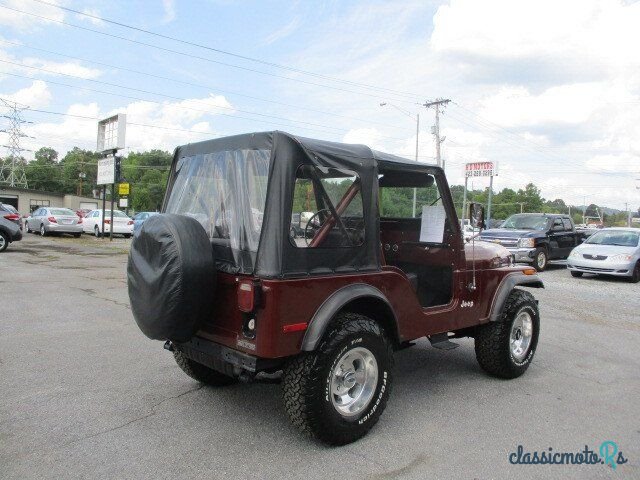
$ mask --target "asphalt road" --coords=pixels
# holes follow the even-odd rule
[[[421,478],[640,478],[640,284],[593,278],[574,279],[560,266],[541,274],[548,288],[534,292],[540,301],[542,324],[539,348],[533,365],[523,377],[506,382],[483,375],[475,360],[472,340],[462,340],[456,351],[435,350],[424,341],[397,354],[396,385],[385,414],[366,438],[347,447],[329,448],[303,437],[289,424],[281,404],[279,384],[269,383],[240,384],[219,389],[201,386],[182,373],[160,343],[146,339],[137,328],[129,311],[125,277],[127,240],[103,241],[92,238],[44,238],[29,235],[0,255],[0,479],[59,478],[324,478]],[[510,465],[509,456],[520,444],[528,451],[579,452],[587,445],[596,451],[605,440],[615,441],[628,461],[614,472],[607,466]]]

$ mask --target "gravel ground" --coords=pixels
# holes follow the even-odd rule
[[[368,478],[375,479],[408,478],[640,478],[640,284],[590,277],[574,280],[562,266],[542,273],[547,289],[533,292],[541,302],[542,330],[535,362],[522,378],[504,382],[484,375],[476,363],[471,339],[459,341],[460,348],[450,351],[434,350],[425,340],[397,354],[396,384],[388,408],[377,425],[364,440],[342,448],[329,448],[301,436],[288,422],[280,402],[280,386],[273,383],[240,384],[219,389],[203,387],[183,374],[159,342],[150,341],[137,330],[129,309],[124,272],[129,241],[120,238],[111,243],[86,236],[81,239],[27,236],[0,256],[0,477],[4,479],[49,478]],[[581,451],[587,445],[596,451],[604,440],[615,441],[629,462],[613,471],[607,466],[510,465],[509,456],[520,444],[527,450]]]

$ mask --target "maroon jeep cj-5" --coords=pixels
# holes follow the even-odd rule
[[[133,242],[128,265],[129,292],[133,314],[141,330],[150,338],[163,340],[184,372],[198,381],[219,386],[260,375],[281,373],[285,408],[295,426],[327,443],[339,445],[358,440],[370,430],[384,410],[392,388],[394,351],[411,345],[411,340],[427,336],[434,347],[446,349],[457,347],[451,338],[474,337],[477,360],[486,373],[503,378],[517,378],[529,367],[536,349],[540,322],[536,299],[527,291],[514,287],[543,287],[533,267],[513,264],[513,258],[503,246],[482,242],[465,243],[443,169],[371,150],[367,146],[342,144],[297,137],[280,132],[241,135],[181,146],[175,152],[162,213],[147,220]],[[471,204],[471,223],[483,225],[483,207]]]

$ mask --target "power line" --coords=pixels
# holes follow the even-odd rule
[[[359,121],[368,124],[373,124],[398,129],[405,128],[399,126],[367,119],[360,118],[311,108],[259,97],[241,93],[211,85],[204,85],[164,76],[127,68],[84,58],[69,55],[17,42],[13,42],[0,38],[0,42],[7,44],[42,52],[55,55],[74,60],[116,69],[136,74],[158,79],[170,81],[198,88],[204,89],[208,91],[214,90],[249,99],[283,106],[325,115]]]
[[[333,133],[339,133],[345,131],[338,128],[316,123],[297,120],[273,115],[265,114],[229,107],[222,105],[210,105],[204,102],[196,100],[161,93],[93,79],[89,79],[78,76],[55,71],[0,59],[0,62],[17,66],[24,68],[35,70],[99,84],[138,92],[158,96],[172,100],[182,102],[187,102],[204,105],[209,109],[215,109],[230,110],[257,116],[290,122],[292,126],[300,128],[297,124],[301,124],[329,129]],[[223,116],[277,125],[277,123],[233,114],[217,112],[212,112],[209,110],[201,110],[183,105],[173,105],[174,108],[185,109],[211,114],[212,113]],[[103,91],[93,90],[94,92],[154,103],[160,103],[155,101],[146,99]],[[51,83],[73,88],[84,88],[53,81],[47,80]],[[8,73],[10,75],[14,76],[25,77],[18,74]],[[403,140],[398,138],[381,136],[397,140]],[[310,130],[316,130],[311,127]]]
[[[101,35],[148,47],[162,51],[215,64],[260,74],[264,75],[328,89],[361,95],[378,99],[379,95],[360,91],[347,89],[329,85],[312,82],[296,78],[258,70],[247,67],[231,64],[196,55],[191,54],[128,38],[78,25],[28,12],[0,4],[0,8],[35,17],[46,21],[60,24],[87,31]],[[415,103],[405,99],[396,100],[410,103]]]
[[[32,0],[32,1],[73,13],[82,16],[138,32],[190,46],[199,48],[221,54],[271,67],[293,72],[335,82],[394,94],[414,98],[419,95],[409,92],[405,92],[360,82],[356,82],[293,67],[263,60],[235,53],[190,41],[162,34],[109,19],[70,8],[40,0]]]

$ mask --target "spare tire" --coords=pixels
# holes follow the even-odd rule
[[[189,341],[212,311],[216,277],[213,249],[206,232],[198,221],[190,217],[171,214],[154,215],[146,220],[132,242],[127,266],[128,290],[132,312],[139,327],[145,335],[152,339],[182,342]]]

